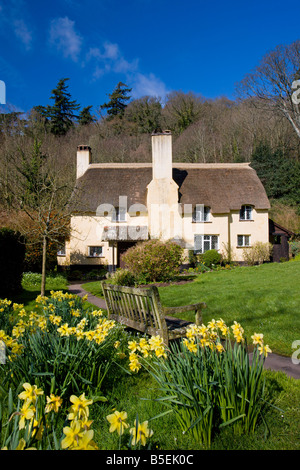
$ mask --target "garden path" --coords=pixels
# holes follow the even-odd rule
[[[290,376],[300,380],[300,362],[297,364],[293,363],[292,358],[288,357],[282,356],[272,353],[266,358],[264,366],[265,368],[277,371],[281,371],[285,373]],[[104,300],[91,294],[84,289],[84,283],[71,283],[68,288],[69,292],[76,294],[82,297],[86,294],[88,296],[87,301],[101,309],[106,309],[106,305]]]

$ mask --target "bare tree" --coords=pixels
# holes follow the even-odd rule
[[[247,74],[244,78],[237,86],[237,93],[240,98],[249,100],[252,105],[257,106],[261,106],[270,111],[274,111],[282,115],[289,121],[297,135],[300,139],[300,110],[298,100],[295,100],[296,92],[296,88],[300,86],[300,39],[288,45],[279,45],[274,50],[269,52],[262,58],[261,62],[251,73]]]
[[[18,151],[14,151],[11,155],[9,172],[12,180],[15,179],[15,184],[10,184],[12,191],[12,207],[16,213],[14,228],[26,237],[26,243],[42,245],[42,272],[41,295],[45,295],[47,244],[51,241],[59,245],[68,233],[71,213],[69,206],[69,201],[73,186],[56,167],[54,157],[43,153],[41,149],[41,142],[35,140],[32,146],[27,145],[23,148],[19,146]]]

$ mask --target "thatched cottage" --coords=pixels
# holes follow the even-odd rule
[[[74,206],[71,221],[71,236],[65,247],[59,254],[59,264],[96,266],[105,263],[111,270],[122,265],[122,253],[140,240],[155,238],[166,240],[172,239],[181,244],[186,249],[201,253],[214,248],[224,253],[230,246],[236,260],[242,261],[243,249],[249,247],[256,241],[269,242],[269,229],[268,212],[270,205],[265,190],[255,171],[246,163],[189,164],[189,163],[172,163],[172,136],[169,131],[152,134],[152,163],[92,163],[90,147],[80,145],[77,150],[77,171],[76,192],[78,200]]]

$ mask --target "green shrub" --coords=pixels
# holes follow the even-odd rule
[[[127,269],[118,268],[116,271],[111,277],[110,279],[110,283],[123,286],[134,286],[136,283],[136,279],[134,275]]]
[[[123,260],[127,269],[137,277],[139,283],[157,282],[170,280],[179,273],[179,268],[181,264],[183,252],[183,248],[171,241],[163,242],[159,240],[148,240],[150,241],[141,242],[128,250],[123,256]]]
[[[299,254],[300,254],[300,241],[294,241],[290,243],[290,249],[293,256],[295,256]]]
[[[213,249],[207,251],[201,255],[201,260],[206,266],[210,268],[214,265],[219,265],[222,259],[222,256],[217,250]]]
[[[19,233],[7,228],[2,228],[0,231],[0,297],[6,297],[21,290],[21,286],[25,252],[25,245]]]

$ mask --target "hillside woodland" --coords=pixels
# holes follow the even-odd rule
[[[300,228],[300,114],[294,89],[300,74],[300,40],[288,46],[280,46],[264,57],[259,65],[236,86],[236,98],[232,101],[226,97],[206,98],[193,92],[173,91],[165,97],[146,96],[136,99],[131,99],[132,89],[120,81],[108,95],[107,102],[92,105],[82,108],[69,91],[72,85],[68,78],[61,78],[49,96],[49,103],[46,107],[38,104],[25,115],[12,109],[0,114],[0,225],[17,229],[26,236],[32,247],[44,243],[56,247],[67,233],[68,217],[67,203],[75,182],[77,145],[83,144],[91,146],[93,162],[151,162],[151,132],[161,129],[170,129],[173,135],[173,160],[192,163],[251,162],[262,181],[272,204],[271,217],[280,224],[299,235]],[[279,62],[282,68],[277,70]]]

